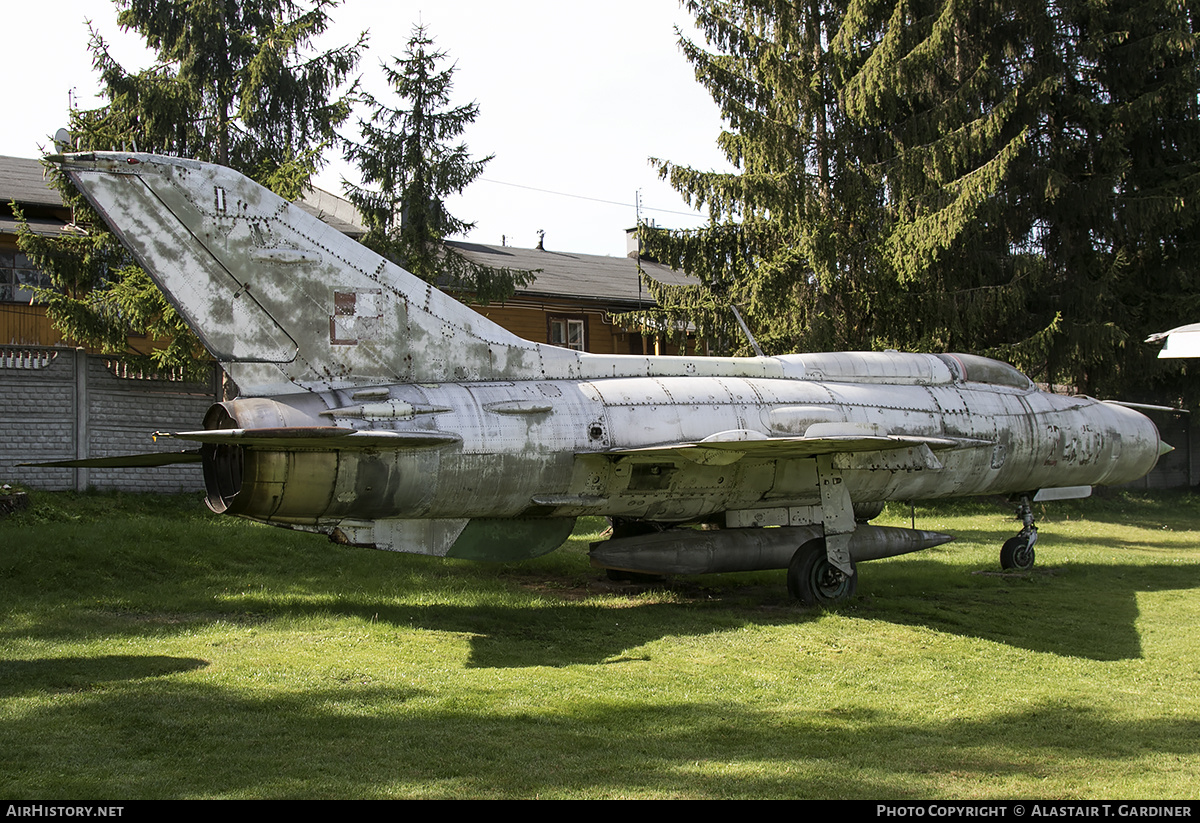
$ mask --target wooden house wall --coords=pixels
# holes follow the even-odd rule
[[[0,303],[0,345],[41,346],[56,346],[63,345],[63,335],[55,329],[48,318],[43,307],[16,303]]]
[[[484,306],[473,305],[472,308],[518,336],[536,342],[550,342],[549,322],[552,317],[584,319],[586,324],[586,351],[600,354],[655,354],[655,340],[635,332],[629,332],[613,324],[611,320],[611,312],[629,310],[624,307],[615,309],[577,301],[548,299],[534,300],[519,297],[504,303]],[[679,354],[678,347],[659,342],[657,354]]]

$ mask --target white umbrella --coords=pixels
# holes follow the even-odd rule
[[[1165,340],[1165,344],[1159,354],[1159,358],[1191,358],[1200,357],[1200,323],[1196,323],[1178,327],[1168,331],[1152,335],[1146,339],[1146,343],[1153,343]]]

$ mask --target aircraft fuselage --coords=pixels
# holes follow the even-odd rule
[[[1130,482],[1152,468],[1160,450],[1157,431],[1140,413],[1083,397],[1063,397],[1025,388],[965,382],[919,385],[725,377],[679,376],[600,379],[391,385],[374,389],[368,398],[346,391],[229,401],[209,417],[228,416],[221,427],[248,430],[330,426],[428,436],[429,442],[396,449],[360,448],[329,449],[324,441],[274,450],[268,445],[237,447],[242,473],[236,490],[217,508],[267,522],[332,530],[342,521],[419,518],[570,518],[590,514],[674,523],[727,514],[740,525],[780,525],[804,522],[803,508],[821,505],[817,455],[787,454],[788,437],[802,437],[811,431],[895,433],[935,439],[900,449],[861,449],[836,455],[829,466],[843,478],[855,502],[1026,492],[1042,488]],[[778,440],[780,456],[732,450],[717,456],[655,447],[698,442],[723,432],[750,432]],[[933,356],[890,354],[895,359]]]

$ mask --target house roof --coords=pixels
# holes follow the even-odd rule
[[[26,221],[31,232],[38,235],[55,236],[61,233],[66,222],[59,219],[35,217],[29,216]],[[9,234],[14,235],[18,233],[19,223],[15,217],[0,214],[0,234]]]
[[[630,258],[480,244],[461,241],[448,241],[449,245],[477,264],[523,270],[539,270],[533,282],[517,292],[518,296],[537,297],[558,297],[635,307],[640,304],[652,304],[653,300],[639,280],[637,260]],[[14,200],[19,204],[62,209],[61,197],[44,176],[44,168],[37,159],[0,156],[0,205]],[[296,205],[350,237],[361,237],[364,231],[354,207],[342,197],[313,187]],[[695,284],[695,280],[682,273],[649,261],[642,261],[641,268],[656,281],[670,285]],[[57,233],[64,223],[43,213],[30,215],[29,223],[35,232],[50,234]],[[8,214],[0,214],[0,233],[16,233],[16,221]]]
[[[447,245],[457,250],[474,263],[499,268],[539,271],[533,283],[516,291],[518,297],[564,297],[578,300],[635,307],[639,304],[653,304],[653,299],[639,281],[637,261],[628,257],[615,257],[482,244],[460,241],[448,241]],[[347,235],[358,238],[365,234],[359,215],[351,203],[339,196],[313,186],[296,205]],[[656,281],[671,285],[695,284],[693,278],[656,263],[643,261],[642,269]]]
[[[532,283],[518,290],[518,296],[563,297],[609,303],[617,302],[634,306],[640,303],[653,304],[653,298],[639,281],[637,260],[627,257],[618,257],[478,244],[460,241],[448,241],[447,245],[457,250],[474,263],[490,266],[526,270],[541,270]],[[697,281],[687,275],[656,263],[641,261],[642,269],[656,281],[669,285],[694,285]]]
[[[51,186],[45,175],[45,169],[38,159],[10,157],[0,155],[0,202],[7,203],[11,201],[23,204],[62,208],[63,204],[59,192]]]
[[[19,224],[9,206],[12,201],[27,211],[28,226],[36,234],[57,235],[66,223],[62,217],[66,214],[60,194],[50,183],[45,168],[38,159],[10,157],[0,155],[0,234],[16,235]]]
[[[347,236],[357,239],[361,238],[366,232],[355,207],[346,199],[312,185],[301,198],[294,202],[296,206]]]

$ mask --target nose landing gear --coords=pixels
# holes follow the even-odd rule
[[[1017,510],[1017,518],[1023,522],[1023,529],[1015,536],[1005,541],[1000,553],[1001,567],[1006,570],[1029,571],[1034,566],[1035,560],[1034,546],[1037,541],[1037,528],[1034,522],[1032,506],[1029,495],[1022,495]]]

